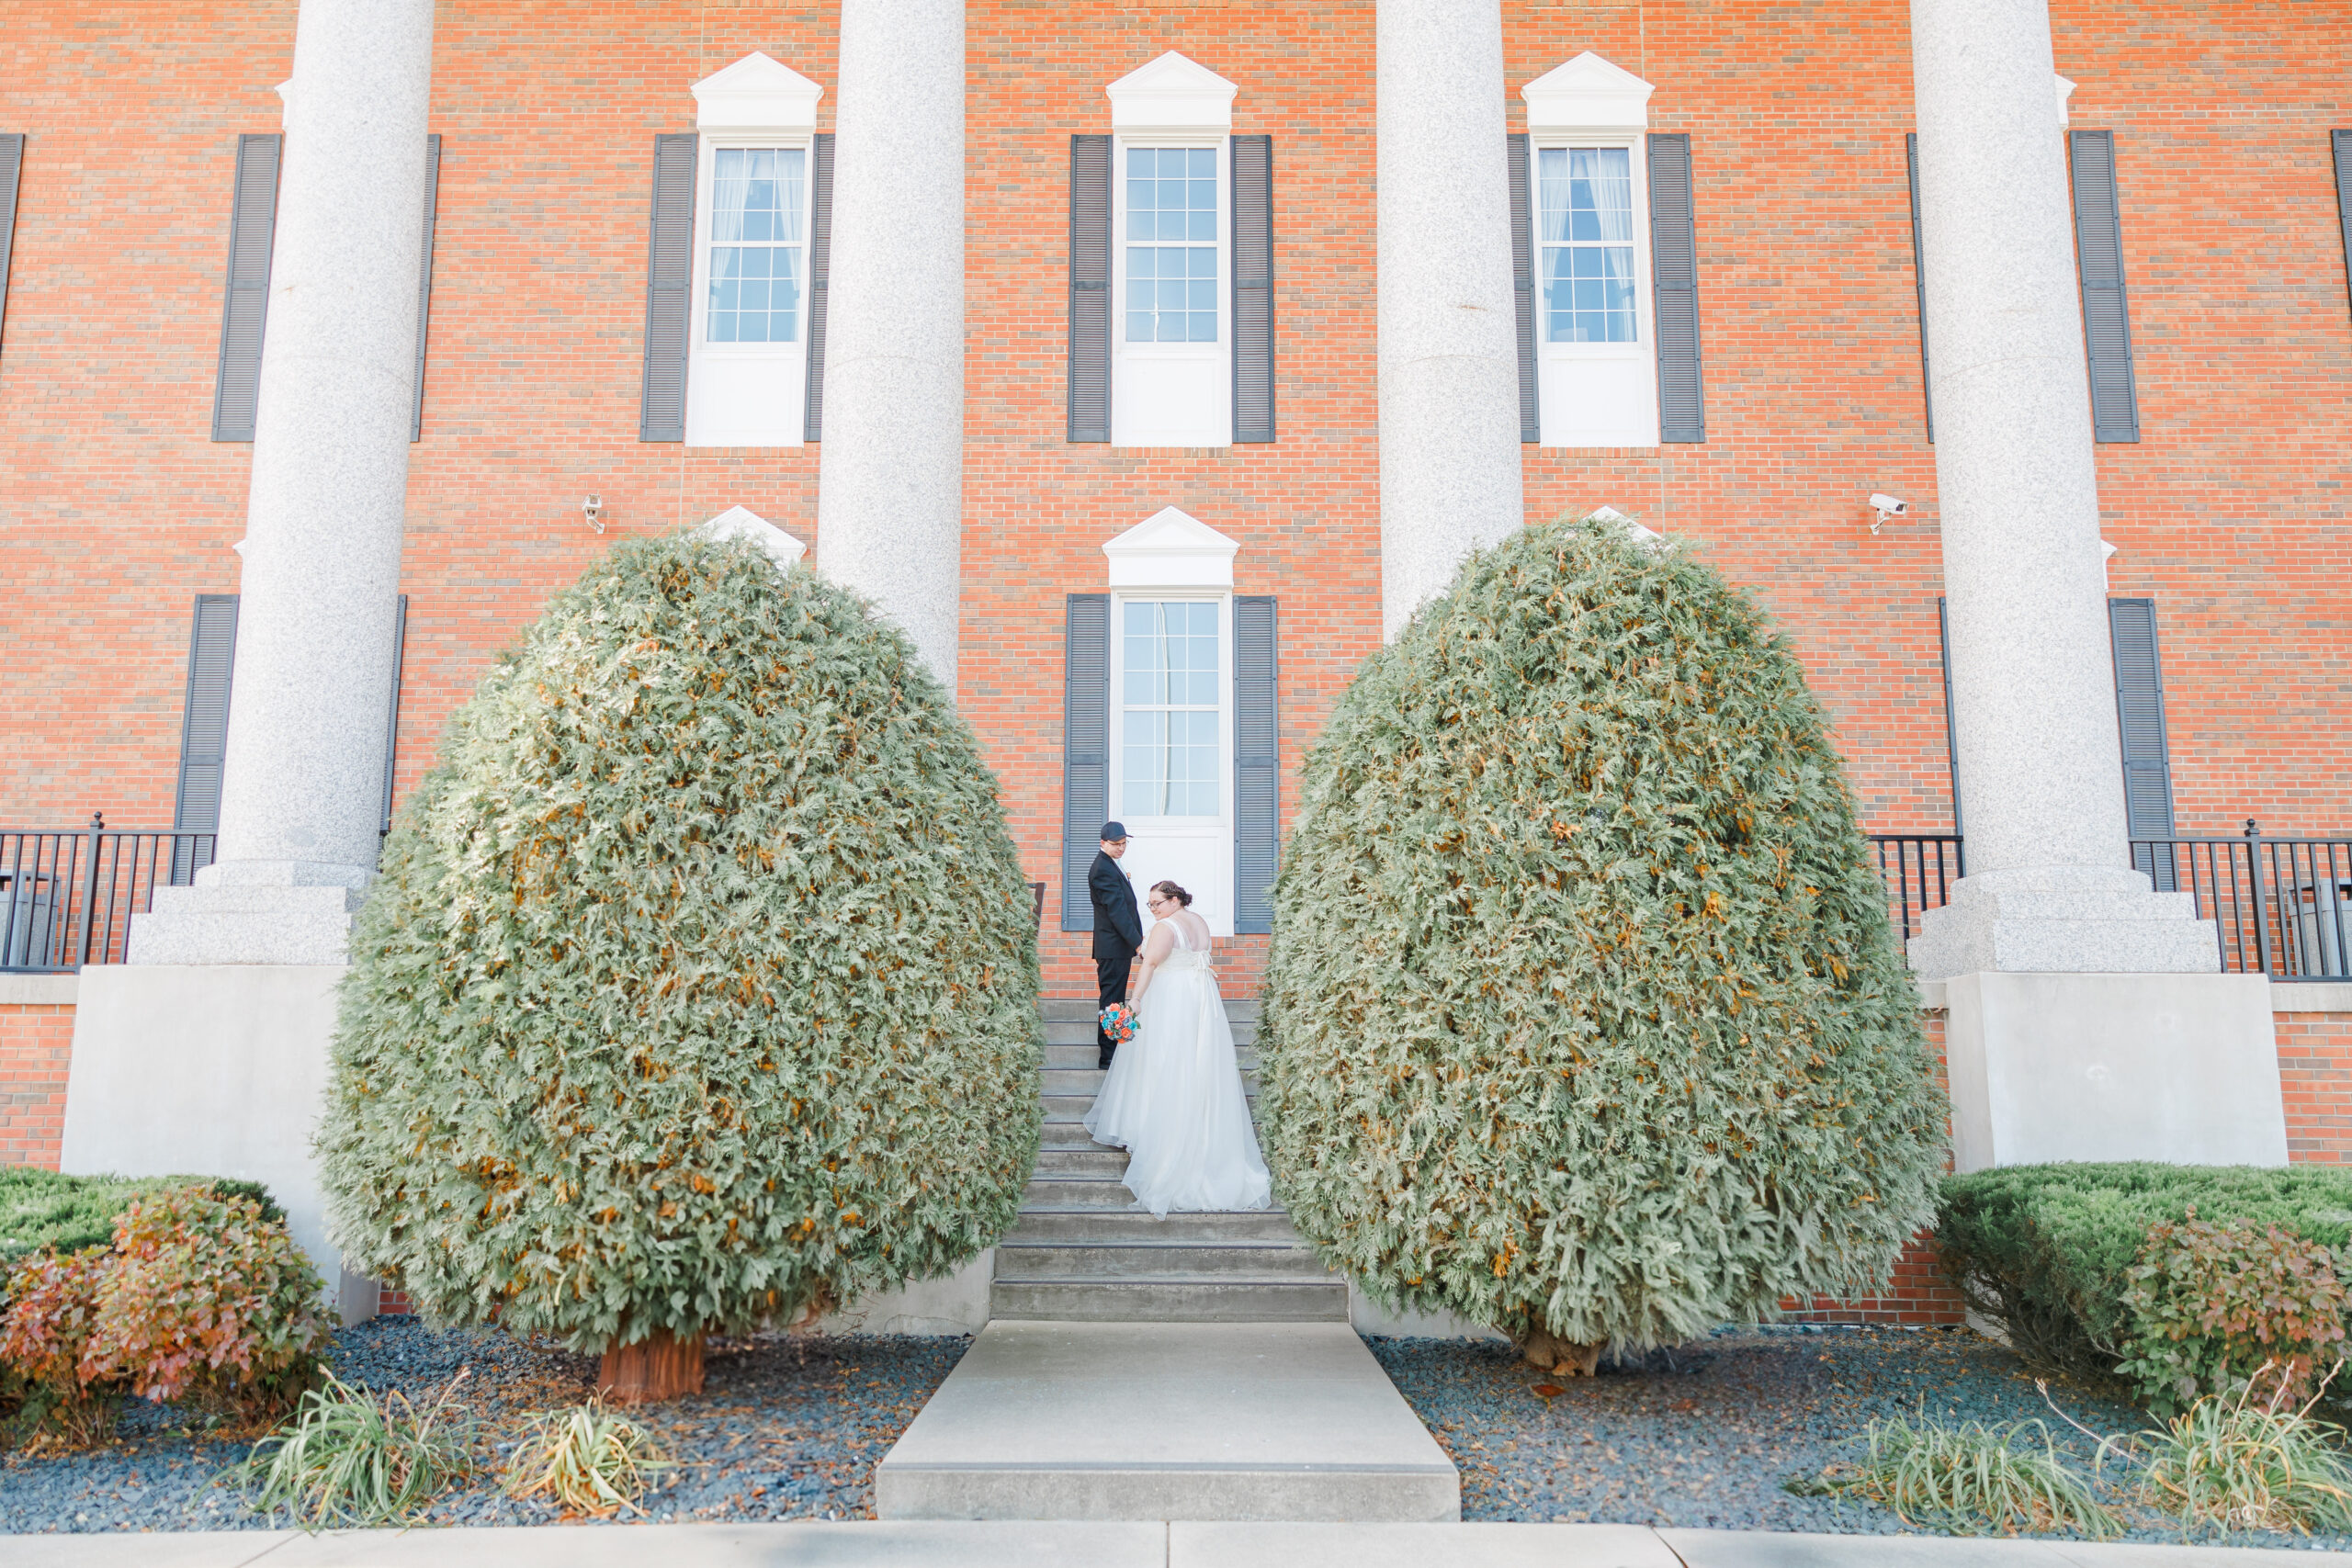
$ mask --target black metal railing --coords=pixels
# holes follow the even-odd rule
[[[184,885],[214,857],[213,833],[107,829],[102,814],[94,814],[86,829],[0,829],[0,973],[66,973],[90,964],[122,962],[131,916],[148,910],[155,886]]]
[[[1926,909],[1941,907],[1949,901],[1949,886],[1964,874],[1962,840],[1958,835],[1924,833],[1871,834],[1868,840],[1887,894],[1890,916],[1906,942],[1919,931],[1919,917]]]
[[[2275,981],[2340,981],[2352,977],[2352,838],[2267,838],[2250,818],[2240,837],[2176,837],[2131,840],[2132,864],[2149,875],[2156,890],[2190,892],[2199,918],[2214,922],[2221,965],[2224,972],[2266,974]],[[1890,915],[1906,941],[1917,932],[1920,913],[1948,902],[1950,884],[1962,874],[1962,841],[1953,835],[1874,834],[1867,836],[1887,891]]]

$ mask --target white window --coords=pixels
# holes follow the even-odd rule
[[[809,233],[813,224],[811,168],[816,106],[822,88],[764,55],[755,53],[695,85],[701,138],[698,158],[695,264],[685,440],[690,446],[776,446],[802,445],[806,398]]]
[[[709,344],[800,343],[804,284],[804,242],[808,224],[807,148],[718,148],[712,152],[709,243],[706,264],[704,340]]]
[[[1659,437],[1644,142],[1649,85],[1595,54],[1585,53],[1523,87],[1530,130],[1531,220],[1536,257],[1538,405],[1542,446],[1574,447],[1656,446]]]
[[[1534,150],[1541,250],[1541,308],[1544,341],[1551,343],[1637,343],[1631,149],[1623,147],[1544,147]]]
[[[1233,791],[1231,592],[1236,542],[1171,506],[1104,544],[1112,592],[1110,800],[1133,837],[1125,867],[1139,889],[1165,877],[1193,894],[1195,908],[1218,936],[1233,931],[1235,855]]]
[[[1114,127],[1114,267],[1113,445],[1134,446],[1223,446],[1232,440],[1231,394],[1229,131],[1234,85],[1172,51],[1109,86]]]

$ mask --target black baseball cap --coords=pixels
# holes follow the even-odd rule
[[[1125,840],[1129,835],[1124,824],[1116,820],[1104,822],[1100,837],[1102,841]]]

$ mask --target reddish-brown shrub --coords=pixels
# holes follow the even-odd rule
[[[135,1202],[117,1223],[113,1258],[98,1296],[95,1324],[79,1372],[85,1382],[121,1379],[140,1396],[160,1400],[206,1396],[255,1415],[285,1405],[306,1386],[334,1324],[319,1306],[321,1280],[281,1222],[269,1221],[252,1199],[219,1197],[207,1189],[188,1187]]]
[[[28,1384],[26,1404],[36,1421],[52,1421],[78,1438],[95,1438],[109,1421],[119,1389],[109,1383],[86,1381],[80,1371],[96,1323],[100,1296],[112,1261],[104,1247],[62,1254],[43,1251],[24,1260],[9,1276],[6,1316],[0,1318],[0,1361]]]
[[[2129,1331],[2120,1371],[2132,1380],[2150,1408],[2165,1416],[2206,1395],[2256,1379],[2264,1395],[2279,1393],[2295,1404],[2308,1397],[2314,1374],[2329,1371],[2342,1359],[2347,1293],[2336,1276],[2332,1250],[2279,1226],[2199,1220],[2191,1208],[2186,1220],[2150,1226],[2123,1297]]]

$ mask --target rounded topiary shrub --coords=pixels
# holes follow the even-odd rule
[[[802,569],[783,572],[755,547],[673,537],[623,544],[557,598],[451,721],[437,765],[403,810],[354,932],[321,1145],[334,1238],[355,1268],[396,1278],[428,1319],[551,1336],[588,1349],[668,1345],[816,1309],[968,1260],[1011,1223],[1038,1142],[1041,1030],[1033,907],[989,772],[970,732],[902,635],[857,598]]]
[[[1279,1190],[1302,1232],[1388,1305],[1450,1312],[1507,1330],[1548,1364],[1552,1346],[1642,1348],[1770,1314],[1783,1297],[1871,1292],[1931,1215],[1948,1117],[1925,1050],[1917,1000],[1825,722],[1793,656],[1747,598],[1682,553],[1636,545],[1617,524],[1535,526],[1467,561],[1450,591],[1364,665],[1309,757],[1280,880],[1264,999],[1262,1121]]]

